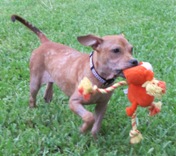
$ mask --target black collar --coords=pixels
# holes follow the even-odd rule
[[[106,80],[106,79],[99,75],[95,69],[93,61],[93,52],[91,52],[90,55],[90,68],[93,74],[101,83],[105,85],[109,85],[113,83],[115,80],[116,79],[110,79]]]

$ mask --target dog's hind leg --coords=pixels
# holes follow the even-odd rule
[[[47,85],[46,91],[45,89],[44,99],[46,103],[50,103],[52,99],[53,95],[53,82],[49,82]]]
[[[41,84],[40,77],[35,75],[35,76],[33,75],[32,77],[31,75],[30,82],[30,93],[29,106],[32,108],[36,106],[36,97],[39,90],[41,86]]]

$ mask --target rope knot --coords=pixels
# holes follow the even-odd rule
[[[131,145],[132,144],[136,144],[140,142],[143,138],[141,132],[138,130],[137,129],[135,130],[132,129],[129,134],[131,139],[130,140]]]

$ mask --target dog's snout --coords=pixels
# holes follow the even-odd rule
[[[131,61],[130,59],[130,63],[134,66],[137,66],[138,65],[138,61],[136,59],[132,59]]]

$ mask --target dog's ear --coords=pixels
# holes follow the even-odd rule
[[[82,45],[86,46],[90,46],[95,50],[97,49],[95,48],[99,47],[97,46],[103,42],[103,39],[102,38],[89,34],[91,35],[81,36],[77,37],[77,39]]]

